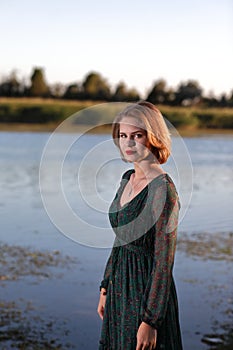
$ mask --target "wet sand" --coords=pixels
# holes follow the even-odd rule
[[[96,309],[98,298],[98,283],[101,276],[95,272],[100,271],[109,252],[86,248],[76,245],[77,254],[67,255],[58,250],[40,250],[25,246],[2,243],[0,258],[1,271],[0,276],[0,312],[1,316],[0,339],[1,349],[98,349],[98,336],[101,324],[96,314]],[[232,348],[232,318],[233,314],[232,301],[232,261],[233,233],[208,235],[207,233],[199,234],[191,239],[182,232],[178,241],[175,272],[175,278],[177,282],[180,307],[181,321],[185,349],[190,350],[203,349],[228,350]],[[91,260],[87,266],[87,259]]]

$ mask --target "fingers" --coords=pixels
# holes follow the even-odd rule
[[[102,320],[103,320],[104,312],[104,307],[103,306],[99,306],[97,310],[97,312]]]
[[[135,349],[138,350],[155,350],[155,346],[151,345],[152,346],[145,345],[141,345],[140,347],[140,345]]]
[[[137,345],[136,350],[152,350],[156,349],[156,343],[150,344],[146,343],[148,342],[141,343],[137,342]]]
[[[97,308],[97,312],[102,320],[103,320],[104,312],[106,301],[106,291],[102,288],[100,296],[99,303]]]
[[[156,348],[157,330],[153,328],[149,325],[144,322],[142,322],[139,327],[138,329],[137,336],[137,345],[136,350],[152,350]]]
[[[97,308],[97,312],[100,318],[103,320],[104,310],[104,306],[100,301]]]

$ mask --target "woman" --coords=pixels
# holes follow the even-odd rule
[[[114,142],[119,149],[124,161],[133,163],[134,169],[126,171],[123,175],[119,189],[110,207],[109,216],[112,227],[116,234],[115,243],[105,269],[104,277],[100,287],[100,298],[97,312],[103,321],[99,349],[110,350],[142,350],[149,349],[182,350],[182,344],[179,324],[177,298],[172,273],[175,249],[179,207],[179,200],[174,183],[168,174],[164,172],[160,165],[166,162],[170,154],[170,135],[160,111],[151,103],[143,101],[127,106],[115,119],[113,125],[113,136]]]

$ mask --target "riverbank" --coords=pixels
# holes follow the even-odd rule
[[[61,124],[58,122],[42,124],[37,123],[33,124],[25,123],[0,123],[0,132],[41,132],[47,132],[51,133]],[[177,128],[177,130],[181,136],[186,137],[201,137],[205,136],[226,135],[233,135],[233,129],[212,129],[204,128],[200,129],[192,128]],[[91,133],[111,133],[111,126],[108,127],[106,126],[95,128],[90,127],[90,125],[83,125],[81,126],[72,126],[69,130],[69,132],[74,132],[81,133],[89,128]],[[65,130],[68,132],[68,129]]]
[[[17,129],[27,131],[52,131],[63,121],[67,118],[76,113],[87,108],[95,105],[106,104],[106,101],[84,101],[51,99],[29,98],[0,98],[0,130],[12,129],[14,131]],[[233,132],[233,108],[207,108],[195,106],[196,107],[175,107],[160,105],[158,107],[166,119],[172,123],[178,130],[182,130],[182,133],[200,133],[204,132],[206,134],[207,130],[213,131],[215,134],[221,130]],[[108,124],[112,122],[112,113],[101,115],[97,113],[86,121],[82,120],[82,125],[85,124],[91,126],[95,125],[96,121]]]

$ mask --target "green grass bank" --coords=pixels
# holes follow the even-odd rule
[[[87,101],[72,101],[48,99],[30,98],[0,98],[0,129],[6,129],[8,124],[10,129],[14,126],[19,128],[27,127],[33,129],[37,128],[44,130],[56,127],[60,123],[68,117],[88,107],[105,102]],[[233,132],[233,108],[212,108],[190,107],[172,107],[162,105],[158,107],[166,118],[179,130],[186,132],[206,130],[212,131],[221,130],[227,132]],[[96,117],[90,119],[81,121],[81,125],[95,125],[96,121]],[[109,116],[105,113],[101,120],[102,123],[112,123],[112,115]]]

